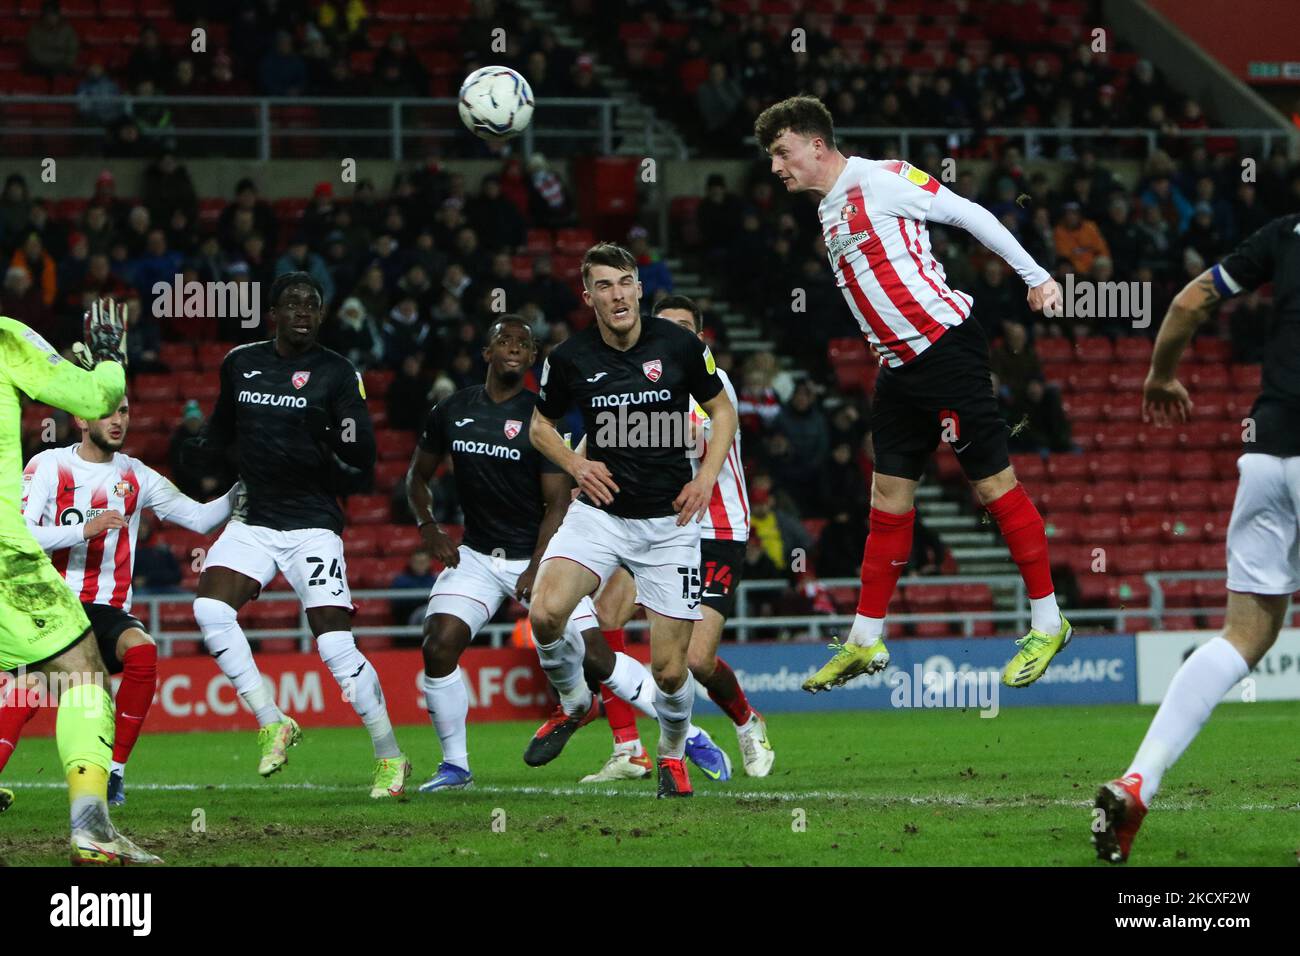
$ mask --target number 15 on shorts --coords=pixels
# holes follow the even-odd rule
[[[676,570],[682,577],[682,599],[689,602],[698,603],[700,598],[701,584],[700,572],[698,566],[692,567],[679,566]]]

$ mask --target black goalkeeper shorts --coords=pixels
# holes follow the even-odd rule
[[[940,440],[948,440],[968,480],[975,481],[992,476],[1010,466],[1007,442],[1010,430],[1001,415],[992,388],[988,340],[980,324],[970,319],[949,330],[912,362],[898,368],[881,367],[876,381],[871,418],[876,473],[918,481]]]

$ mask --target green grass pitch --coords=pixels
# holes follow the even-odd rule
[[[147,727],[128,768],[128,805],[113,812],[121,829],[174,865],[821,865],[1098,865],[1088,841],[1091,802],[1098,784],[1123,772],[1154,711],[1150,706],[1101,706],[1051,709],[1005,709],[994,719],[948,710],[772,715],[767,723],[778,757],[770,778],[714,784],[693,770],[694,800],[656,801],[653,782],[578,786],[577,778],[600,767],[611,746],[603,723],[581,730],[558,761],[532,770],[520,758],[533,726],[518,723],[471,725],[469,739],[476,789],[424,797],[414,790],[434,769],[436,742],[430,726],[399,727],[399,739],[416,766],[407,802],[369,800],[370,745],[362,728],[306,729],[285,770],[265,782],[257,777],[254,733],[149,734]],[[1294,866],[1300,839],[1300,703],[1224,704],[1170,775],[1139,836],[1130,865]],[[67,800],[52,739],[28,739],[22,743],[0,781],[17,792],[16,804],[0,817],[0,864],[57,866],[66,860]],[[740,773],[735,737],[727,721],[706,709],[700,721],[730,753]],[[642,738],[653,744],[658,728],[643,719]]]

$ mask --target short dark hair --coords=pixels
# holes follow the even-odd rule
[[[276,278],[272,285],[270,299],[272,308],[278,307],[281,297],[289,287],[300,284],[307,284],[314,289],[321,301],[323,307],[326,303],[323,286],[316,278],[309,273],[301,271],[284,273]]]
[[[692,314],[696,333],[702,332],[704,327],[702,311],[692,298],[679,294],[671,294],[662,297],[654,305],[651,315],[658,316],[664,311],[670,309],[680,309],[688,311]]]
[[[803,136],[816,136],[822,138],[830,149],[836,148],[832,117],[826,106],[818,98],[808,95],[798,95],[779,102],[765,109],[755,120],[754,132],[760,146],[766,153],[772,144],[785,130]]]
[[[588,285],[591,268],[596,265],[603,265],[637,274],[638,269],[635,257],[625,248],[616,243],[602,242],[591,247],[584,256],[581,266],[581,275],[584,286]]]
[[[506,313],[497,318],[488,329],[487,340],[489,344],[499,335],[503,326],[507,324],[517,324],[521,326],[527,331],[531,343],[536,348],[536,336],[531,324],[520,315],[513,313]]]

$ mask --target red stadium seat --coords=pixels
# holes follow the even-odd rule
[[[1095,366],[1079,365],[1074,368],[1069,375],[1068,380],[1071,388],[1077,391],[1086,392],[1109,392],[1111,388],[1110,379],[1110,370],[1102,365]]]
[[[1099,480],[1090,486],[1085,495],[1085,505],[1091,512],[1119,512],[1126,509],[1128,485],[1123,481],[1109,481]]]
[[[1102,337],[1085,337],[1077,340],[1075,344],[1075,353],[1078,361],[1086,363],[1104,363],[1109,364],[1113,362],[1114,351],[1109,339]]]
[[[1109,400],[1104,403],[1103,409],[1106,420],[1110,422],[1136,423],[1141,420],[1140,396],[1125,396],[1121,398]]]
[[[1262,381],[1262,371],[1260,365],[1233,365],[1231,372],[1231,381],[1234,388],[1245,391],[1256,392],[1260,389]]]
[[[1121,365],[1130,364],[1143,367],[1143,374],[1145,374],[1145,367],[1149,362],[1153,347],[1152,341],[1146,337],[1129,336],[1118,338],[1114,344],[1114,359],[1116,363]]]
[[[345,557],[366,557],[377,553],[381,546],[383,526],[353,526],[344,528],[342,536],[344,544]]]
[[[1088,458],[1084,456],[1067,454],[1054,454],[1047,460],[1047,474],[1056,482],[1074,480],[1081,480],[1087,478],[1090,472]]]
[[[1154,479],[1140,479],[1130,485],[1127,498],[1130,511],[1136,513],[1154,512],[1161,516],[1170,506],[1171,482]]]
[[[1159,514],[1151,513],[1125,515],[1121,523],[1127,541],[1135,543],[1153,543],[1161,540],[1163,535],[1163,519]]]
[[[1211,364],[1225,364],[1231,362],[1231,343],[1223,339],[1203,337],[1195,340],[1192,344],[1192,356],[1199,362]]]
[[[1082,530],[1085,526],[1085,520],[1081,514],[1070,512],[1060,512],[1051,515],[1045,519],[1045,529],[1049,542],[1054,545],[1058,542],[1063,543],[1079,543]]]
[[[1037,340],[1034,344],[1034,348],[1039,358],[1042,363],[1068,363],[1074,360],[1074,348],[1069,339],[1062,337],[1046,337]]]
[[[356,495],[348,499],[346,513],[347,521],[351,524],[385,524],[390,520],[391,510],[389,497],[383,494]]]
[[[1033,453],[1011,455],[1011,461],[1017,478],[1023,482],[1031,482],[1040,481],[1046,477],[1047,473],[1046,464],[1041,456]]]
[[[375,436],[379,459],[409,461],[415,445],[416,437],[413,433],[395,429],[375,429]]]
[[[386,493],[404,482],[409,465],[409,461],[395,460],[378,461],[375,466],[375,490]]]
[[[1197,569],[1200,546],[1192,543],[1163,544],[1158,553],[1158,567],[1160,571],[1170,571],[1193,570]]]
[[[1104,451],[1087,457],[1088,471],[1093,480],[1120,480],[1127,479],[1134,471],[1134,456],[1131,452],[1119,451]]]
[[[1083,507],[1082,501],[1088,487],[1081,481],[1063,481],[1044,486],[1037,494],[1037,501],[1039,508],[1054,515],[1059,512],[1080,512]]]
[[[1112,550],[1109,570],[1127,574],[1139,574],[1156,570],[1158,562],[1159,545],[1126,543]]]
[[[365,388],[367,399],[379,399],[385,396],[388,388],[395,377],[395,372],[391,370],[372,369],[363,373],[363,384]]]
[[[414,525],[391,525],[378,526],[381,530],[381,540],[383,544],[383,552],[387,555],[406,555],[422,546],[422,538],[420,532]]]
[[[1188,384],[1197,389],[1207,390],[1216,389],[1227,389],[1232,383],[1232,378],[1227,368],[1221,365],[1209,364],[1188,366],[1187,379]]]

